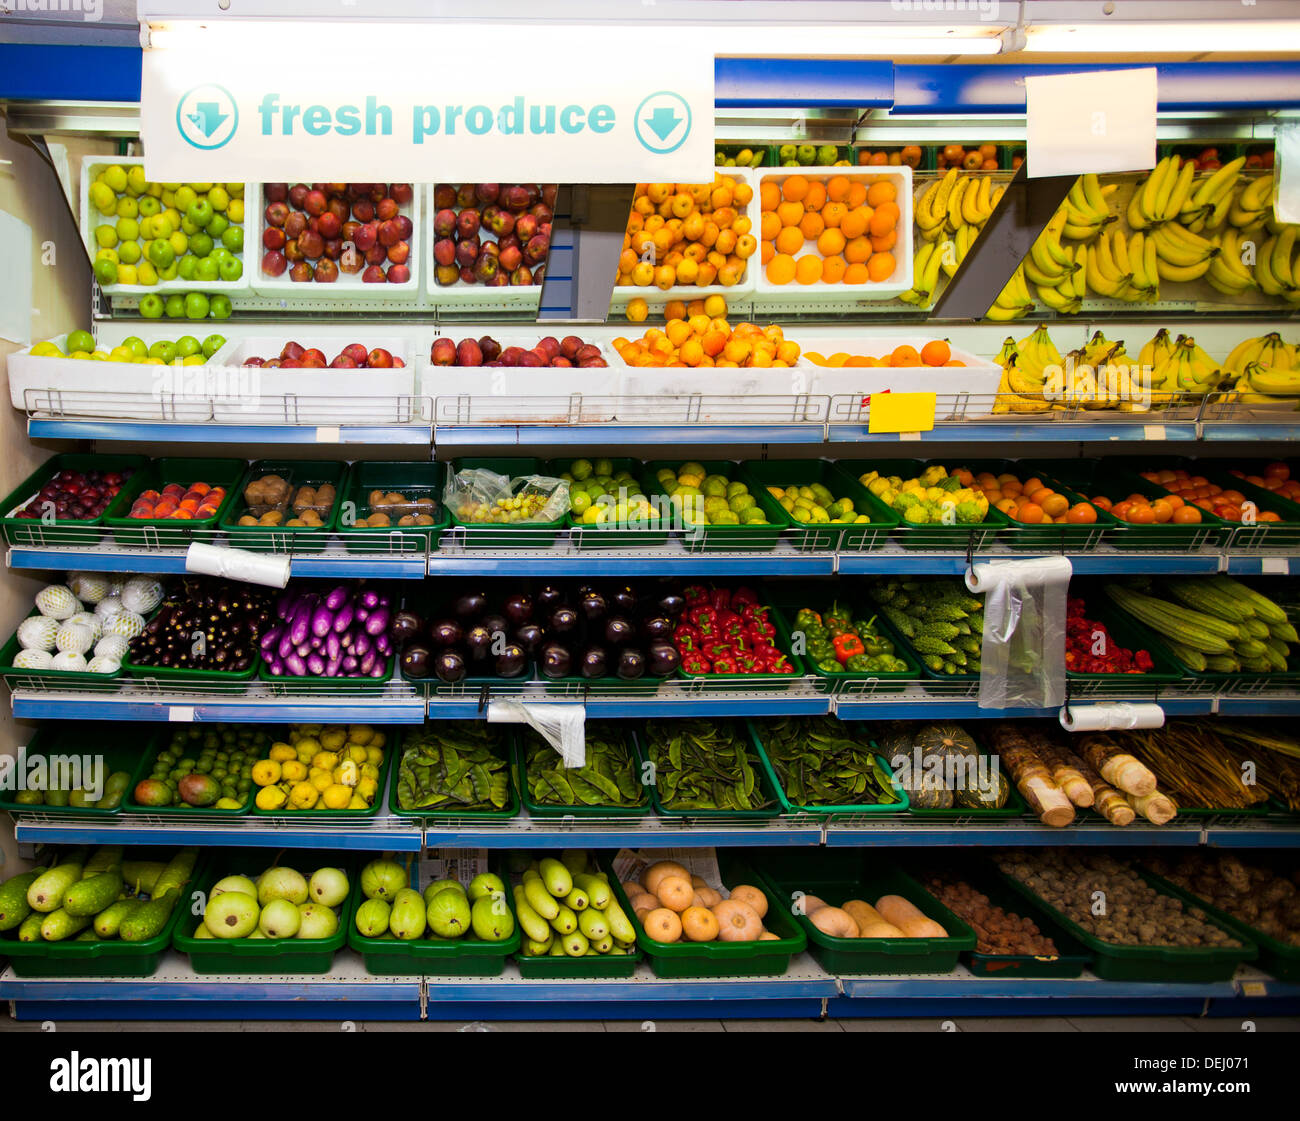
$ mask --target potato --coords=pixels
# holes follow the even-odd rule
[[[416,524],[416,520],[414,516],[410,514],[405,514],[399,518],[398,523],[399,526],[408,526]]]
[[[249,515],[245,514],[238,519],[238,524],[242,526],[248,526],[257,525],[258,523],[257,519]]]
[[[415,517],[415,524],[425,526],[435,524],[435,519],[427,513],[421,513]]]
[[[387,527],[391,525],[391,518],[386,513],[372,513],[365,521],[366,525],[373,528]]]
[[[293,504],[294,509],[299,512],[316,504],[316,489],[310,486],[301,486],[294,497]]]

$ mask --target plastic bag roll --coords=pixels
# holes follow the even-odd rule
[[[1097,705],[1071,705],[1068,710],[1062,708],[1059,714],[1060,725],[1066,730],[1074,733],[1163,727],[1166,714],[1158,704],[1117,702]]]
[[[281,588],[286,586],[290,575],[291,559],[288,555],[255,553],[226,547],[220,547],[194,542],[188,547],[185,567],[187,572],[222,577],[233,580]]]
[[[487,722],[492,723],[524,723],[534,728],[559,754],[566,769],[585,766],[585,706],[580,704],[561,704],[529,703],[512,700],[490,700],[487,709]]]
[[[984,595],[979,706],[998,709],[1059,707],[1065,698],[1065,614],[1072,565],[1066,557],[1050,557],[971,565],[966,574],[966,586],[972,593]]]

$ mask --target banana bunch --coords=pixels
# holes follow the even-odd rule
[[[1061,245],[1060,239],[1067,223],[1066,210],[1064,206],[1056,212],[1035,241],[1022,265],[1026,280],[1031,283],[1038,298],[1047,306],[1059,312],[1070,314],[1077,313],[1081,307],[1082,292],[1076,292],[1074,278],[1079,268],[1072,250]]]
[[[1161,331],[1152,342],[1152,387],[1169,395],[1189,394],[1203,395],[1217,389],[1223,374],[1220,365],[1189,336],[1181,335],[1170,345],[1167,331]],[[1139,358],[1148,354],[1144,346]]]
[[[954,167],[942,178],[931,183],[920,196],[915,205],[915,220],[923,243],[914,256],[913,288],[899,297],[905,302],[922,307],[930,306],[936,293],[939,272],[952,277],[1000,200],[1005,188],[993,184],[992,177],[960,176]]]
[[[1177,222],[1167,221],[1153,227],[1149,235],[1156,248],[1159,276],[1170,281],[1183,282],[1194,280],[1206,274],[1212,263],[1220,254],[1220,248],[1212,241],[1188,229]]]
[[[1228,211],[1227,218],[1230,224],[1240,229],[1245,229],[1267,219],[1272,211],[1273,176],[1270,172],[1247,183],[1234,198]]]
[[[1208,283],[1218,291],[1229,296],[1236,296],[1245,291],[1259,288],[1259,283],[1253,270],[1243,262],[1242,255],[1243,242],[1249,240],[1242,237],[1243,231],[1229,224],[1215,233],[1211,241],[1220,251],[1211,262],[1205,276]]]
[[[1080,248],[1086,250],[1086,282],[1096,294],[1131,302],[1152,302],[1158,298],[1159,274],[1157,250],[1151,238],[1140,231],[1128,241],[1121,230],[1116,229],[1107,233],[1102,233],[1092,245]]]
[[[1007,337],[996,360],[1003,369],[992,413],[997,414],[1026,414],[1041,413],[1061,406],[1050,404],[1043,395],[1044,379],[1051,366],[1050,358],[1054,355],[1058,363],[1061,358],[1041,325],[1033,334],[1019,343],[1011,336]]]
[[[1177,217],[1178,221],[1194,233],[1200,233],[1204,230],[1214,231],[1221,228],[1234,202],[1237,187],[1245,161],[1244,156],[1229,162],[1197,182]]]
[[[1029,291],[1022,262],[985,314],[986,319],[997,322],[1003,322],[1021,318],[1034,309],[1034,301]]]
[[[1234,389],[1240,400],[1267,403],[1274,397],[1300,397],[1300,345],[1285,343],[1279,334],[1275,333],[1245,340],[1232,350],[1224,364],[1224,372],[1238,374]]]
[[[1090,242],[1100,234],[1108,224],[1116,220],[1116,216],[1110,213],[1107,198],[1118,188],[1114,184],[1102,189],[1096,174],[1088,173],[1078,178],[1071,188],[1060,209],[1064,212],[1065,220],[1063,230],[1064,236],[1073,241]]]
[[[1127,412],[1146,411],[1150,408],[1151,386],[1140,365],[1125,353],[1124,342],[1111,342],[1098,330],[1084,347],[1067,355],[1061,368],[1058,382],[1049,378],[1046,392],[1051,396],[1059,396],[1066,406],[1094,410],[1115,408]]]
[[[1145,180],[1136,186],[1126,212],[1128,224],[1133,231],[1155,228],[1180,217],[1191,195],[1196,169],[1194,161],[1183,161],[1178,155],[1170,155],[1160,160]]]
[[[1280,232],[1269,237],[1258,250],[1254,267],[1254,279],[1265,294],[1275,296],[1279,295],[1289,303],[1300,303],[1300,271],[1293,258],[1297,236],[1300,232],[1300,225],[1283,225]]]

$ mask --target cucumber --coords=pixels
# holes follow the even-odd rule
[[[156,937],[162,932],[173,911],[179,897],[178,892],[169,892],[168,894],[141,904],[122,920],[118,932],[122,941],[135,943],[147,941]]]
[[[98,914],[94,919],[94,929],[100,937],[106,939],[116,937],[122,923],[137,907],[144,906],[142,902],[136,899],[128,899],[115,902]]]
[[[190,879],[197,859],[198,851],[195,847],[181,851],[169,862],[157,880],[151,893],[153,900],[160,900],[169,894],[178,894]]]
[[[91,921],[89,916],[73,916],[61,908],[45,916],[39,932],[43,940],[53,942],[70,938],[90,925]]]
[[[123,881],[120,869],[114,867],[108,871],[83,879],[69,888],[63,899],[63,908],[76,917],[93,917],[111,905],[118,897],[123,887]]]
[[[124,861],[121,866],[125,885],[146,895],[152,895],[156,884],[166,866],[163,862],[149,861]]]
[[[33,912],[27,901],[28,888],[47,870],[41,867],[32,871],[14,876],[0,885],[0,931],[6,931],[18,926]]]
[[[46,916],[43,912],[32,912],[21,924],[18,931],[18,941],[28,943],[41,941],[41,928]]]
[[[60,907],[62,900],[68,889],[80,879],[83,866],[80,862],[60,864],[45,873],[32,883],[27,892],[27,903],[35,912],[52,913]]]
[[[85,879],[101,874],[121,865],[123,849],[119,844],[100,847],[85,864],[81,878]]]

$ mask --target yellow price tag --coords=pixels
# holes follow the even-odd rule
[[[934,430],[937,395],[932,392],[914,392],[904,393],[891,392],[871,394],[868,433],[914,433]]]

